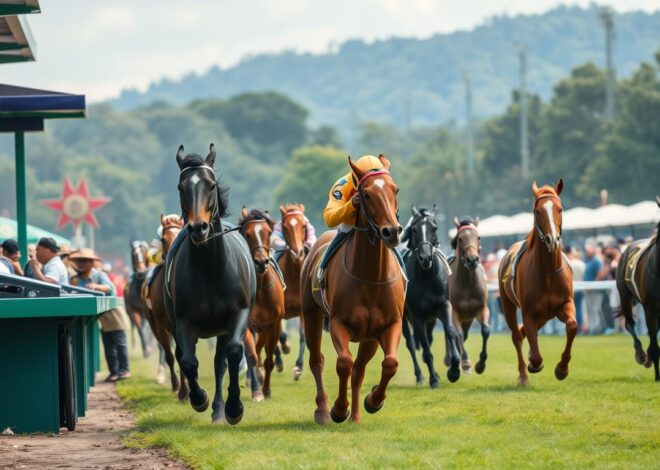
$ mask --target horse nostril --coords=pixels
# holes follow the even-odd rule
[[[389,238],[392,234],[392,232],[390,228],[386,227],[382,229],[382,234],[385,238]]]
[[[203,222],[199,225],[201,226],[201,230],[205,232],[206,231],[209,229],[209,224],[207,222]]]
[[[399,225],[397,229],[399,235],[401,235],[403,231],[403,227]]]

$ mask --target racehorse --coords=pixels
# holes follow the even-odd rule
[[[285,299],[285,319],[300,317],[299,352],[293,372],[294,379],[299,380],[303,370],[305,346],[304,324],[301,312],[301,296],[300,283],[302,266],[308,251],[305,245],[306,235],[308,228],[304,213],[305,208],[303,204],[289,204],[280,206],[282,228],[286,249],[278,260],[278,264],[284,276],[284,280],[287,287],[284,293]]]
[[[166,311],[163,294],[164,278],[164,262],[155,267],[150,279],[145,280],[143,288],[143,296],[146,304],[145,313],[154,335],[163,350],[166,362],[170,370],[171,387],[174,392],[178,392],[178,399],[183,400],[188,399],[188,387],[185,379],[180,383],[174,367],[175,359],[171,347],[173,326]],[[183,220],[176,214],[165,216],[161,214],[160,219],[162,230],[161,240],[162,244],[162,258],[165,259],[172,244],[183,227]]]
[[[248,245],[236,230],[226,227],[220,219],[228,214],[227,188],[216,178],[213,166],[217,155],[212,143],[206,159],[196,154],[185,154],[183,145],[179,147],[176,158],[180,171],[178,187],[183,218],[186,224],[170,250],[166,263],[165,298],[167,311],[173,326],[176,344],[176,357],[189,384],[190,403],[194,410],[202,412],[208,408],[209,402],[207,394],[198,384],[198,362],[195,351],[198,338],[217,337],[214,364],[216,389],[212,407],[212,419],[215,424],[225,420],[232,425],[242,420],[244,408],[240,399],[239,368],[244,353],[243,342],[246,332],[249,313],[255,297],[256,279]],[[229,384],[227,401],[223,401],[222,384],[227,365],[229,370]]]
[[[459,342],[461,353],[463,370],[468,372],[471,368],[471,363],[463,342],[467,339],[469,330],[475,318],[481,326],[482,341],[482,350],[478,361],[475,366],[475,370],[479,375],[485,371],[487,356],[487,343],[490,333],[490,329],[488,325],[489,316],[487,283],[484,271],[479,260],[480,248],[480,239],[477,227],[480,220],[467,217],[459,220],[455,217],[454,221],[457,231],[456,235],[452,240],[452,247],[455,251],[455,257],[451,260],[450,265],[452,271],[449,280],[449,289],[450,299],[453,311],[453,320],[459,333]]]
[[[135,240],[130,242],[132,267],[133,273],[128,281],[124,291],[124,297],[126,309],[132,326],[137,330],[142,348],[144,358],[150,357],[151,352],[151,348],[146,338],[144,324],[145,313],[146,307],[141,295],[142,285],[145,280],[149,262],[147,254],[148,247],[146,243]]]
[[[447,372],[447,376],[451,383],[457,381],[460,376],[460,358],[458,346],[458,336],[452,321],[452,309],[449,298],[448,287],[449,267],[444,256],[437,247],[437,223],[434,210],[423,207],[419,209],[413,204],[412,209],[412,220],[403,236],[403,241],[408,241],[408,250],[404,257],[406,269],[409,281],[405,304],[404,337],[413,361],[417,384],[423,384],[424,378],[416,358],[416,338],[422,348],[424,361],[429,369],[429,386],[435,389],[439,384],[439,377],[435,370],[433,356],[431,351],[432,333],[437,318],[442,322],[450,357],[450,367]],[[408,322],[413,323],[414,339],[408,327]]]
[[[632,243],[622,254],[617,267],[616,276],[617,289],[621,299],[621,313],[625,319],[626,330],[633,336],[636,361],[648,367],[654,366],[656,382],[660,381],[659,363],[660,359],[660,349],[658,345],[658,334],[660,327],[660,221],[656,227],[656,233],[651,239],[639,240]],[[649,350],[645,353],[635,331],[635,323],[632,311],[632,307],[635,301],[643,305],[649,337]],[[660,208],[660,197],[656,197],[656,202]]]
[[[325,249],[335,235],[333,231],[325,232],[314,245],[304,263],[301,278],[302,297],[301,301],[307,347],[310,352],[309,364],[317,386],[315,420],[319,424],[326,424],[331,416],[335,422],[342,422],[350,416],[355,423],[360,421],[359,393],[364,377],[365,367],[380,345],[385,354],[380,381],[365,398],[364,405],[368,413],[375,413],[382,408],[388,383],[395,374],[398,366],[397,349],[401,334],[406,280],[392,250],[398,243],[402,229],[398,222],[397,187],[389,172],[390,162],[380,154],[385,170],[363,172],[348,159],[356,180],[360,203],[352,236],[339,246],[327,267],[323,279],[317,278],[317,269]],[[328,409],[328,398],[323,385],[324,358],[321,352],[321,342],[324,319],[326,315],[332,341],[338,355],[336,368],[339,379],[339,393],[330,413]],[[350,341],[359,343],[357,358],[354,363],[349,347]],[[351,377],[352,403],[350,412],[346,389]]]
[[[270,250],[270,238],[275,222],[267,212],[255,209],[249,212],[244,206],[242,210],[239,225],[242,234],[247,241],[257,273],[257,287],[256,296],[250,314],[248,323],[250,330],[257,334],[256,353],[258,357],[265,345],[266,355],[264,363],[265,374],[262,386],[263,395],[267,398],[271,397],[270,379],[274,364],[273,356],[279,339],[285,309],[283,280],[278,273],[275,266],[271,265]]]
[[[512,339],[518,355],[519,385],[524,386],[530,384],[527,372],[536,373],[541,371],[544,366],[538,345],[538,331],[546,322],[555,317],[566,324],[567,339],[565,348],[555,370],[555,376],[559,381],[568,377],[571,348],[578,328],[575,318],[575,306],[573,298],[573,278],[571,269],[561,250],[562,218],[562,204],[559,196],[563,187],[561,178],[554,187],[547,185],[539,188],[534,180],[532,187],[534,201],[533,206],[534,226],[525,241],[514,243],[502,260],[498,272],[499,288],[503,310],[508,325],[512,332]],[[529,364],[526,370],[522,349],[522,342],[526,335],[530,344]],[[515,308],[521,308],[523,324],[518,327]],[[524,251],[520,249],[524,243]]]

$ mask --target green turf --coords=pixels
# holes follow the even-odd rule
[[[463,375],[455,385],[447,382],[444,367],[435,360],[442,373],[442,385],[436,390],[415,385],[410,358],[402,343],[399,370],[391,384],[385,406],[377,415],[362,414],[363,422],[359,426],[348,422],[320,427],[313,422],[315,387],[307,368],[299,383],[291,378],[292,355],[286,356],[286,373],[273,375],[273,398],[258,405],[249,400],[249,390],[242,388],[245,410],[243,421],[235,426],[212,426],[209,411],[198,414],[187,404],[179,403],[168,389],[154,383],[155,359],[147,361],[132,356],[133,378],[118,384],[118,391],[138,417],[138,429],[124,439],[129,446],[168,448],[169,453],[196,468],[439,468],[443,467],[534,468],[576,467],[587,468],[657,468],[660,463],[660,384],[654,382],[652,371],[634,363],[632,341],[628,335],[576,338],[569,378],[559,383],[552,373],[564,344],[564,337],[541,337],[540,346],[547,367],[539,374],[531,375],[531,386],[523,389],[516,386],[515,354],[509,335],[492,335],[489,362],[484,375]],[[331,404],[336,397],[337,381],[334,364],[336,358],[328,336],[323,336],[326,359],[325,380]],[[199,346],[201,384],[212,395],[212,357],[203,341]],[[381,353],[368,366],[364,392],[379,380]],[[481,343],[476,335],[468,341],[468,349],[475,358]],[[441,355],[436,341],[434,350],[439,360]]]

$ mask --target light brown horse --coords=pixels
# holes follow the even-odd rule
[[[271,397],[270,380],[274,364],[273,356],[278,342],[285,310],[284,291],[284,286],[280,277],[271,264],[270,251],[270,238],[275,223],[267,212],[255,209],[249,212],[244,206],[239,223],[240,229],[248,244],[256,270],[257,280],[257,290],[248,321],[249,328],[257,334],[256,353],[258,357],[265,345],[266,355],[264,363],[265,374],[262,386],[263,395],[267,398]]]
[[[636,361],[646,367],[654,366],[655,376],[655,381],[660,383],[660,348],[658,344],[658,334],[660,327],[660,221],[657,226],[655,235],[649,239],[634,241],[622,254],[617,267],[616,276],[617,287],[621,300],[621,313],[625,320],[626,329],[633,336]],[[642,345],[635,332],[635,321],[633,316],[632,307],[634,302],[638,302],[643,306],[649,337],[649,347],[647,353],[643,350]],[[660,208],[660,197],[656,197],[656,202]],[[638,257],[636,264],[632,257]]]
[[[299,352],[293,372],[293,380],[298,380],[302,374],[305,348],[305,340],[303,320],[301,313],[301,297],[300,282],[302,266],[307,254],[305,243],[308,227],[304,214],[305,208],[303,204],[279,205],[282,218],[281,223],[286,249],[278,260],[278,264],[283,274],[286,286],[285,294],[285,319],[300,317]]]
[[[405,289],[405,278],[392,250],[399,242],[402,229],[398,221],[397,187],[389,173],[390,162],[381,154],[380,159],[386,170],[364,172],[354,165],[349,156],[349,163],[358,182],[357,187],[361,202],[352,236],[337,248],[325,271],[325,288],[318,289],[317,268],[327,246],[335,235],[333,231],[324,233],[314,246],[304,264],[301,281],[302,297],[302,310],[305,323],[306,344],[310,352],[309,364],[317,385],[315,420],[318,424],[326,424],[331,416],[335,422],[342,422],[350,416],[354,422],[360,422],[360,392],[366,366],[380,345],[384,352],[380,383],[365,397],[364,406],[368,413],[376,413],[384,404],[386,388],[398,369],[397,350],[401,336]],[[326,316],[332,341],[338,355],[336,369],[339,379],[338,396],[330,413],[322,378],[324,359],[321,350],[323,323]],[[359,348],[355,363],[349,348],[349,342],[359,342]],[[350,412],[347,392],[349,377],[351,381],[352,401]]]
[[[183,227],[183,220],[175,214],[165,216],[161,214],[160,219],[162,230],[161,238],[162,246],[162,262],[154,273],[150,283],[145,279],[143,286],[143,297],[146,306],[145,314],[153,333],[163,350],[165,358],[170,370],[171,386],[173,391],[178,391],[178,399],[185,400],[188,396],[188,387],[184,378],[181,384],[174,368],[175,360],[171,347],[172,341],[172,325],[164,306],[163,291],[165,272],[163,264],[172,244]]]
[[[488,324],[489,316],[487,284],[484,271],[480,263],[480,238],[478,232],[479,219],[468,218],[454,219],[457,231],[456,235],[452,241],[452,246],[455,250],[455,256],[450,265],[452,272],[449,278],[449,296],[453,312],[453,321],[459,334],[459,343],[462,359],[462,367],[465,372],[471,370],[471,363],[464,342],[467,338],[469,330],[475,318],[481,326],[482,341],[482,350],[478,361],[475,366],[475,370],[479,375],[485,371],[487,356],[487,343],[490,333],[490,329]]]
[[[511,266],[523,242],[517,242],[509,250],[502,260],[498,274],[500,294],[505,317],[508,325],[512,332],[512,339],[518,355],[519,385],[529,385],[529,378],[526,372],[537,373],[543,369],[543,359],[540,353],[538,343],[538,331],[546,322],[555,317],[566,324],[567,339],[566,346],[560,360],[555,369],[555,375],[558,380],[563,380],[568,376],[572,344],[578,328],[575,318],[575,307],[573,297],[573,278],[571,269],[561,252],[562,216],[563,207],[559,196],[563,187],[561,178],[555,186],[544,186],[539,189],[535,181],[532,186],[534,201],[533,206],[534,226],[526,239],[526,248],[518,260],[513,277]],[[530,344],[529,364],[526,369],[522,349],[522,343],[526,335]],[[523,324],[518,326],[516,315],[516,308],[520,308],[522,312]]]

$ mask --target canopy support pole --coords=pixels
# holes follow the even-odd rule
[[[27,259],[27,230],[26,189],[25,145],[24,132],[19,131],[15,133],[15,177],[16,199],[16,212],[18,243],[23,259]]]

